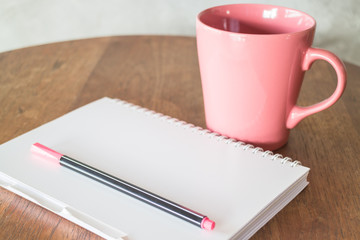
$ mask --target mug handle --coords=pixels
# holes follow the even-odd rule
[[[334,54],[326,50],[314,48],[309,48],[306,52],[302,67],[303,71],[309,70],[309,69],[314,61],[319,59],[324,60],[330,63],[335,70],[337,75],[337,86],[333,94],[328,98],[320,102],[310,106],[302,107],[295,105],[290,112],[285,126],[289,129],[293,128],[302,120],[306,117],[313,114],[321,111],[329,107],[335,103],[339,99],[343,92],[345,88],[346,84],[346,72],[345,67],[341,60]]]

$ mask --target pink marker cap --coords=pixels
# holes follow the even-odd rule
[[[48,160],[55,161],[58,163],[60,159],[63,155],[39,143],[34,143],[36,144],[33,144],[31,149],[32,153],[40,155]]]
[[[201,224],[201,228],[208,230],[213,230],[215,226],[215,222],[211,220],[207,217],[206,217],[202,220]]]

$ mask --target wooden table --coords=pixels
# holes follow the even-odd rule
[[[93,100],[106,96],[122,99],[203,127],[205,126],[201,87],[198,65],[195,38],[189,37],[149,36],[121,36],[71,41],[21,49],[0,54],[0,144],[5,142]],[[333,107],[304,120],[292,131],[288,144],[276,152],[302,161],[303,165],[310,167],[310,185],[256,234],[252,239],[351,239],[360,238],[360,108],[360,67],[346,63],[348,74],[348,85],[343,97]],[[0,239],[101,239],[98,236],[0,187]],[[326,62],[317,61],[307,74],[299,101],[300,105],[308,105],[328,97],[336,87],[336,77],[334,71]]]

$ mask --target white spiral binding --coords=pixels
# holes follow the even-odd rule
[[[290,163],[290,167],[294,167],[302,164],[300,161],[294,160],[288,157],[284,157],[280,154],[275,154],[271,151],[268,150],[264,151],[261,147],[256,147],[250,144],[247,144],[238,140],[231,138],[225,136],[200,127],[172,117],[154,111],[122,100],[116,99],[112,99],[119,103],[123,105],[136,111],[141,112],[151,117],[156,118],[162,120],[183,128],[188,129],[201,135],[205,135],[212,139],[229,144],[233,144],[234,147],[239,148],[241,147],[244,151],[250,151],[254,154],[261,154],[261,156],[265,158],[265,157],[270,156],[270,159],[274,161],[278,161],[282,164]]]

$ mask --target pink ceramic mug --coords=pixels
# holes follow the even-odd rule
[[[236,4],[215,7],[205,10],[198,15],[196,24],[198,53],[202,83],[207,127],[211,130],[232,138],[238,139],[268,149],[273,150],[282,146],[287,142],[290,129],[296,126],[301,120],[310,115],[330,107],[339,99],[344,90],[346,83],[346,73],[343,63],[331,52],[311,47],[315,31],[316,22],[311,16],[299,11],[282,7],[256,4]],[[302,107],[296,105],[304,74],[316,59],[322,59],[329,62],[336,70],[338,81],[336,90],[329,98],[312,106]]]

